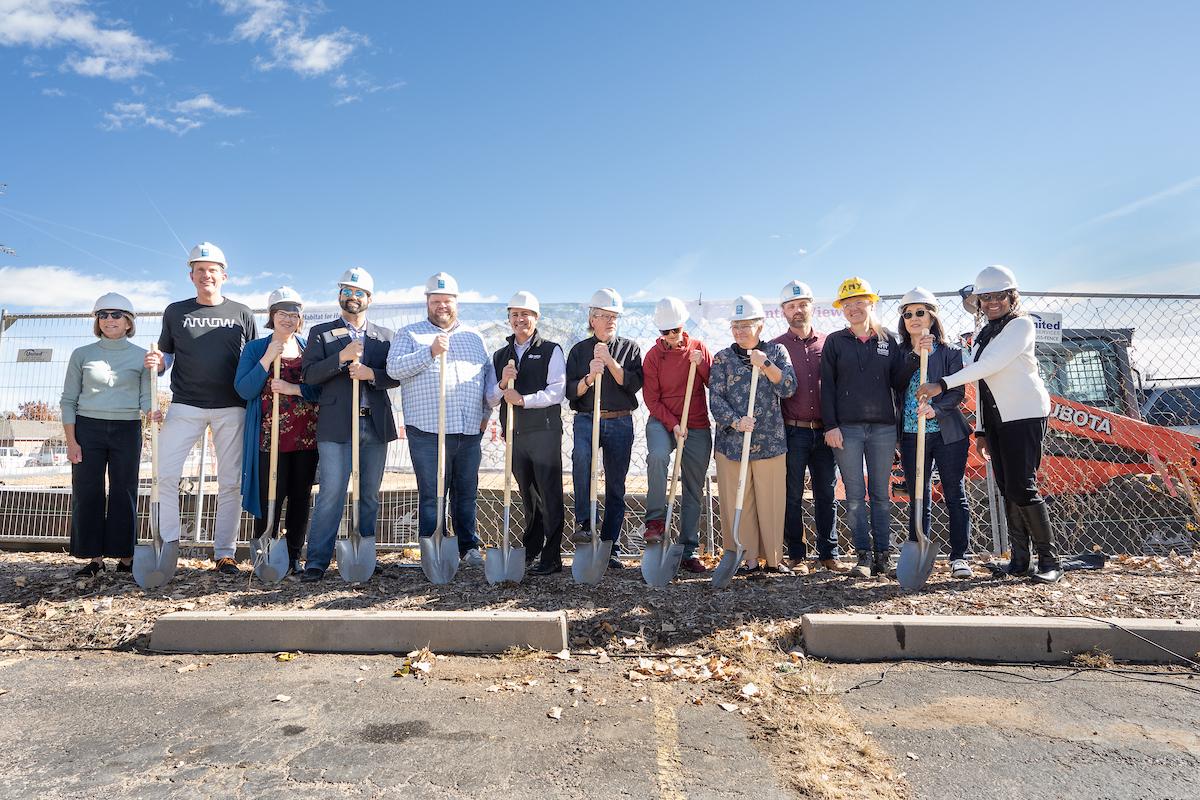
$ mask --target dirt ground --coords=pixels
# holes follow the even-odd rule
[[[237,578],[217,577],[207,559],[182,558],[175,579],[160,591],[144,592],[125,575],[109,572],[88,581],[72,577],[79,563],[61,553],[4,553],[0,555],[0,651],[83,650],[143,650],[156,617],[175,610],[300,608],[333,609],[492,609],[565,610],[571,625],[571,659],[583,659],[634,687],[670,683],[694,704],[713,704],[744,721],[755,744],[770,756],[785,786],[802,796],[826,798],[909,798],[915,796],[892,755],[878,745],[843,706],[831,667],[805,658],[798,623],[803,613],[826,611],[870,613],[1025,615],[1194,618],[1200,615],[1200,557],[1116,558],[1100,571],[1073,571],[1057,586],[1039,586],[1023,581],[995,580],[980,566],[972,580],[954,580],[940,563],[923,593],[903,592],[892,579],[854,580],[824,572],[801,576],[737,577],[727,590],[714,591],[707,577],[681,579],[661,590],[645,585],[636,566],[609,573],[598,587],[575,585],[568,572],[515,585],[489,586],[480,571],[463,568],[450,586],[431,586],[409,556],[383,555],[384,574],[364,586],[348,586],[332,571],[317,585],[288,580],[274,586],[262,586],[247,569]],[[548,654],[509,653],[508,658],[548,659]],[[415,660],[439,669],[434,653]],[[495,692],[520,691],[498,680]]]

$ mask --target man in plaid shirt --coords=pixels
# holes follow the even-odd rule
[[[457,311],[458,284],[453,277],[441,271],[426,281],[427,320],[404,327],[394,338],[387,359],[387,374],[400,382],[402,408],[411,457],[418,485],[419,507],[418,529],[420,537],[432,536],[437,524],[437,437],[441,354],[446,352],[446,442],[447,506],[464,565],[479,567],[483,564],[476,535],[476,500],[481,454],[481,440],[491,412],[485,401],[485,379],[489,356],[480,332],[459,322]]]

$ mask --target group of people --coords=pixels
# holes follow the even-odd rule
[[[507,437],[507,410],[512,407],[512,472],[524,507],[526,559],[532,576],[560,572],[565,518],[561,444],[563,400],[572,410],[575,543],[619,540],[626,511],[625,495],[639,395],[648,408],[645,542],[668,539],[667,474],[672,452],[682,461],[678,532],[688,573],[707,571],[697,555],[703,482],[715,453],[725,548],[734,547],[732,527],[744,438],[750,442],[738,535],[746,555],[741,571],[806,572],[813,567],[865,577],[888,573],[891,535],[890,469],[898,446],[908,481],[925,476],[923,517],[928,528],[931,466],[936,462],[950,521],[951,572],[968,578],[969,517],[964,476],[972,431],[961,409],[966,382],[978,382],[980,399],[974,436],[992,463],[1007,508],[1013,552],[1009,572],[1051,582],[1062,575],[1036,477],[1050,404],[1033,356],[1034,326],[1021,312],[1016,278],[1002,266],[984,269],[964,304],[985,319],[969,357],[945,335],[934,294],[916,287],[903,298],[897,334],[877,318],[878,297],[860,277],[843,281],[835,301],[848,326],[826,337],[813,329],[813,292],[798,280],[784,285],[779,302],[789,330],[770,342],[762,339],[766,313],[760,300],[744,294],[733,302],[729,345],[715,353],[686,331],[688,309],[678,298],[664,298],[653,313],[660,336],[644,357],[637,343],[617,333],[624,303],[615,289],[599,289],[588,302],[588,337],[565,350],[539,332],[540,303],[529,290],[515,293],[507,306],[511,336],[492,354],[478,331],[458,319],[458,282],[445,272],[430,276],[425,286],[427,319],[394,332],[368,320],[375,284],[366,269],[348,269],[338,282],[339,317],[305,331],[303,301],[286,286],[270,294],[266,336],[259,337],[252,310],[220,293],[229,269],[221,249],[205,241],[189,253],[188,270],[197,296],[167,306],[157,346],[146,352],[132,343],[136,314],[127,298],[111,292],[94,303],[96,343],[77,348],[70,358],[61,405],[73,476],[72,555],[88,560],[78,574],[96,575],[109,557],[129,572],[136,536],[136,502],[142,419],[160,422],[161,538],[180,539],[178,486],[186,456],[210,428],[219,464],[213,567],[222,574],[239,574],[235,553],[242,507],[253,516],[256,536],[283,522],[292,570],[304,582],[321,581],[330,564],[346,498],[354,425],[359,429],[358,533],[374,536],[388,443],[398,438],[388,390],[399,386],[406,437],[419,489],[418,535],[431,537],[438,526],[439,427],[443,435],[448,521],[465,565],[483,565],[475,525],[482,437],[496,406]],[[843,567],[835,531],[835,486],[840,472],[857,562]],[[597,421],[605,487],[601,514],[591,519],[592,429]],[[149,374],[170,369],[173,398],[166,414],[152,413]],[[812,489],[815,565],[809,566],[803,509],[806,472]],[[278,452],[274,513],[268,513],[267,477],[273,432]],[[918,416],[925,417],[925,469],[915,470]],[[929,354],[927,381],[921,385],[916,369],[922,349]],[[314,481],[321,486],[308,519]],[[1031,540],[1039,558],[1031,570]],[[599,421],[592,419],[599,390]]]

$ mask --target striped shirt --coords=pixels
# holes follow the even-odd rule
[[[486,372],[490,361],[482,336],[473,328],[457,323],[447,332],[426,320],[405,327],[393,338],[387,360],[387,373],[399,381],[404,422],[426,433],[436,433],[438,429],[438,401],[440,370],[440,358],[434,358],[430,348],[435,338],[442,334],[449,334],[450,347],[446,355],[446,434],[478,434],[485,418],[491,415],[485,399]]]

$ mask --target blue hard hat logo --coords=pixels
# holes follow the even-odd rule
[[[735,308],[735,313],[739,315],[743,314],[743,306],[742,304],[738,304]]]
[[[360,279],[359,274],[357,271],[353,271],[352,273],[351,271],[350,279],[354,281],[359,281]]]
[[[200,256],[203,257],[207,257],[209,254],[209,250],[206,248],[201,248],[200,251]]]
[[[792,288],[792,292],[794,296],[798,296],[802,294],[801,290],[799,286],[793,286]]]
[[[437,284],[437,288],[442,289],[440,288],[445,288],[445,283],[444,279],[438,279]]]

